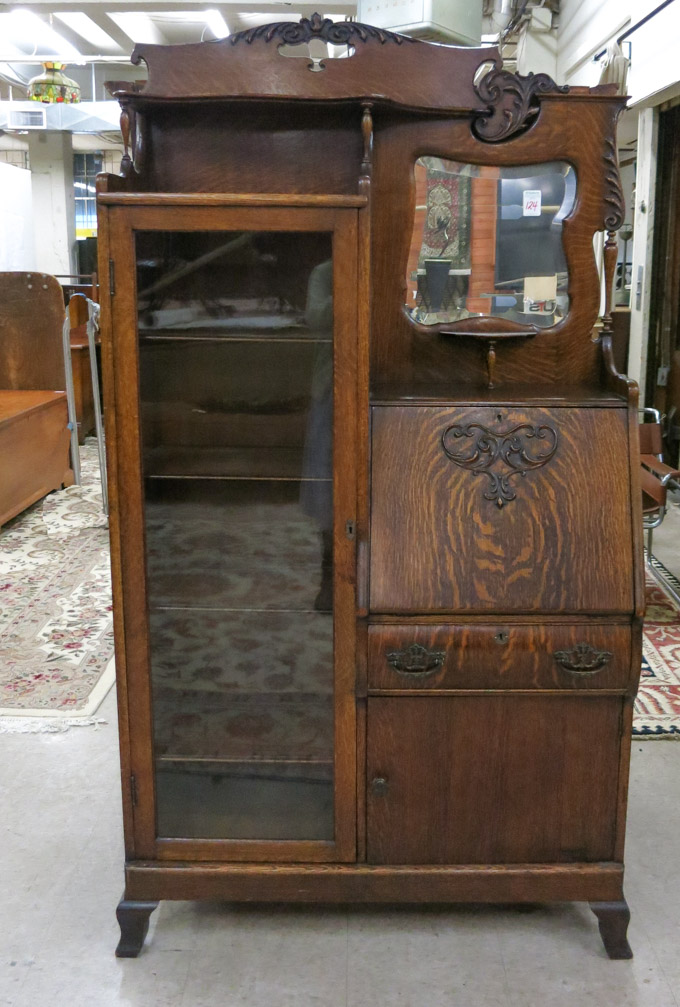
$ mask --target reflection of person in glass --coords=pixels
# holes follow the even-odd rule
[[[305,316],[309,330],[319,341],[316,348],[303,456],[301,493],[300,500],[303,510],[316,521],[321,532],[322,546],[321,583],[314,605],[317,610],[328,611],[332,609],[333,506],[332,491],[333,461],[332,439],[333,423],[333,301],[332,296],[333,278],[332,261],[328,260],[313,268],[309,278]]]

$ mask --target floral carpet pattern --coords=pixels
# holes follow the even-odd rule
[[[113,645],[108,530],[102,508],[96,442],[92,439],[80,450],[84,484],[50,494],[6,525],[0,532],[0,716],[86,716],[93,712],[113,682]]]
[[[639,691],[636,700],[633,733],[637,738],[680,738],[680,607],[647,570],[647,607],[644,626],[643,660]],[[652,556],[651,566],[680,595],[680,582],[658,561]]]

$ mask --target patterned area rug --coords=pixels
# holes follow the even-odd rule
[[[102,510],[96,442],[92,439],[80,450],[84,484],[53,493],[7,524],[0,532],[0,717],[87,718],[95,711],[114,682],[109,551],[107,522]],[[10,723],[4,730],[23,729]]]
[[[83,485],[49,495],[0,530],[0,718],[49,718],[58,730],[58,722],[87,723],[114,682],[113,643],[107,522],[102,512],[96,442],[90,439],[81,450]],[[633,730],[637,739],[680,738],[680,606],[648,572],[643,666]],[[326,688],[322,687],[330,643],[326,633],[310,634],[307,626],[301,638],[312,640],[317,653],[306,655],[316,701],[311,707],[312,720],[308,742],[314,750],[318,745],[320,725],[328,719]],[[268,677],[264,692],[296,692],[301,686],[278,674],[285,669],[290,676],[290,655],[274,640],[275,654],[267,654]],[[179,641],[175,656],[182,671],[172,689],[196,689],[196,671]],[[215,664],[225,641],[214,647],[217,626],[200,625],[201,616],[193,628],[193,647],[197,632]],[[680,595],[680,582],[653,557],[652,565]],[[258,691],[253,668],[264,655],[249,653],[250,691]],[[222,688],[223,668],[214,682],[200,684],[209,693]],[[161,615],[152,627],[155,637],[167,631]],[[238,640],[249,627],[229,625]],[[178,725],[165,724],[171,737]],[[204,679],[205,663],[201,662],[199,679]],[[300,626],[293,634],[299,648]],[[161,679],[174,669],[161,669]],[[318,578],[309,576],[308,586]],[[315,571],[319,557],[313,556]]]
[[[647,608],[644,627],[643,660],[639,692],[636,700],[633,732],[637,739],[680,738],[680,606],[647,570]],[[653,556],[650,564],[680,596],[680,582]]]

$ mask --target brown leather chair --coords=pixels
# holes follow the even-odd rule
[[[647,408],[640,411],[651,420],[640,422],[641,486],[642,490],[643,526],[647,534],[647,557],[652,557],[652,544],[653,530],[663,522],[667,507],[667,495],[669,487],[680,480],[680,470],[672,468],[663,462],[663,433],[660,413],[657,409]]]

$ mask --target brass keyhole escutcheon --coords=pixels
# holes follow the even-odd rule
[[[494,636],[494,641],[500,645],[506,645],[509,639],[509,633],[506,631],[501,631]]]
[[[386,796],[388,789],[388,780],[384,777],[375,777],[371,783],[371,791],[376,796]]]

